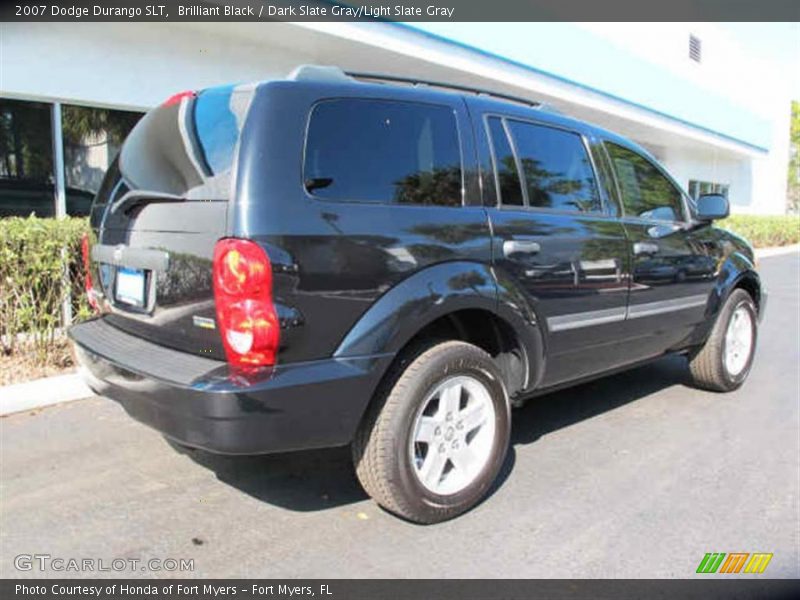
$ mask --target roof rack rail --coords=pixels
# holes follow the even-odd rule
[[[414,78],[409,78],[398,76],[359,72],[345,72],[346,75],[358,80],[382,83],[402,83],[414,86],[419,86],[432,87],[470,93],[477,95],[484,95],[521,104],[539,109],[544,109],[558,111],[543,103],[515,96],[469,86],[432,81]]]

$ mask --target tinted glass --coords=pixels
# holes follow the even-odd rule
[[[27,216],[32,213],[41,217],[54,216],[55,206],[52,147],[51,106],[47,104],[4,99],[0,99],[0,216]]]
[[[523,198],[521,184],[514,156],[502,122],[499,118],[493,117],[488,120],[490,134],[496,163],[495,168],[497,173],[498,191],[502,205],[523,205]]]
[[[82,216],[88,215],[92,200],[99,188],[109,167],[116,156],[125,138],[141,117],[143,113],[80,106],[64,105],[62,111],[62,124],[63,130],[67,215]]]
[[[453,111],[446,107],[403,102],[348,99],[327,101],[317,105],[311,116],[306,147],[304,174],[306,189],[318,197],[335,200],[452,206],[461,206],[462,175],[457,127]]]
[[[627,215],[657,220],[672,221],[682,220],[681,193],[651,162],[639,154],[615,144],[607,143],[606,145],[615,170],[625,211]]]
[[[247,109],[252,99],[252,95],[246,86],[221,86],[221,87],[206,89],[197,96],[193,106],[193,114],[196,134],[205,162],[213,176],[231,170],[236,147]]]
[[[541,208],[585,212],[601,211],[601,206],[589,157],[581,137],[577,134],[548,127],[513,121],[507,121],[514,140],[522,169],[530,206]]]
[[[173,195],[190,200],[227,200],[231,193],[231,176],[240,134],[255,93],[255,86],[248,84],[205,89],[195,96],[185,95],[168,101],[148,112],[136,125],[125,140],[119,156],[119,169],[126,182],[135,190]]]

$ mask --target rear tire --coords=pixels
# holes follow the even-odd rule
[[[741,289],[736,289],[730,295],[724,304],[710,335],[703,347],[691,358],[689,364],[694,384],[699,387],[713,391],[728,392],[739,388],[747,378],[754,358],[757,338],[757,311],[751,295]]]
[[[458,341],[448,341],[419,348],[396,363],[361,425],[352,446],[356,473],[366,492],[382,507],[413,522],[429,524],[450,519],[472,508],[483,498],[496,478],[504,461],[510,438],[510,411],[507,396],[499,369],[487,353],[473,345]]]

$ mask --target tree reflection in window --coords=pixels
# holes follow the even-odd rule
[[[666,221],[681,221],[681,192],[646,158],[628,149],[613,143],[605,143],[614,166],[626,214],[643,218]]]
[[[554,128],[515,121],[507,121],[519,156],[530,206],[534,207],[582,212],[592,212],[602,210],[589,157],[582,140],[578,134]]]
[[[500,198],[503,205],[520,206],[524,205],[520,179],[512,149],[503,125],[499,118],[491,117],[488,123],[495,159]]]
[[[342,99],[322,102],[314,109],[309,126],[304,165],[304,180],[307,191],[320,198],[332,200],[448,206],[460,206],[462,202],[462,174],[460,149],[455,116],[452,109],[445,106],[407,102],[364,99]]]
[[[444,206],[459,206],[461,202],[461,188],[462,184],[461,169],[459,165],[439,167],[429,171],[418,171],[408,175],[395,183],[395,190],[394,201],[403,204],[434,204]]]

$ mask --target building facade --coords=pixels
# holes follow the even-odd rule
[[[598,124],[634,139],[661,160],[691,195],[717,190],[728,195],[734,212],[775,214],[785,212],[790,102],[787,78],[775,65],[754,57],[721,29],[710,24],[422,23],[78,23],[0,23],[0,216],[16,214],[85,214],[92,195],[127,131],[143,112],[178,91],[226,83],[283,77],[301,63],[332,64],[351,71],[382,73],[473,86],[543,101],[566,114]]]

